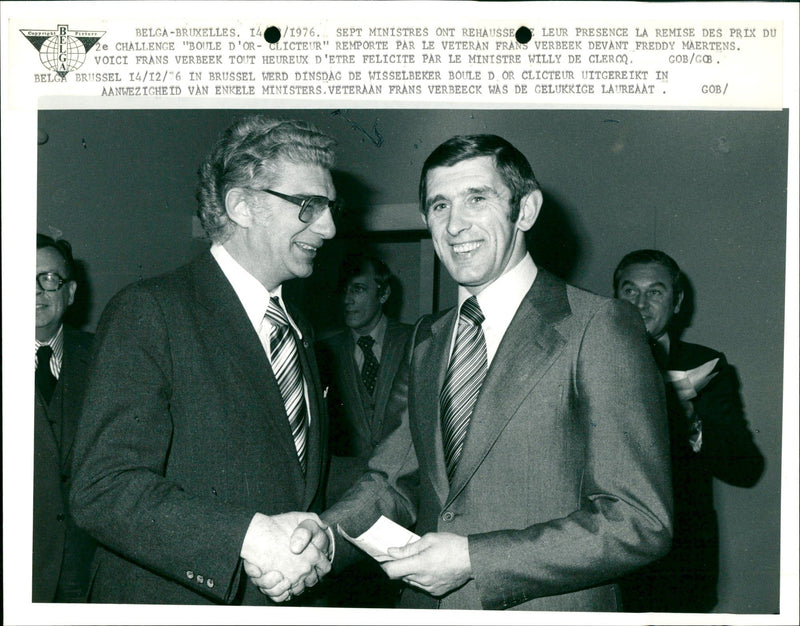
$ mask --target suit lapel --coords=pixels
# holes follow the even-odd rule
[[[303,333],[303,339],[298,342],[298,353],[301,369],[308,391],[308,408],[310,422],[307,440],[305,486],[303,505],[304,510],[310,506],[317,492],[320,482],[322,466],[326,455],[328,433],[327,422],[322,411],[323,401],[320,395],[321,384],[311,341],[309,339],[309,329],[300,326]],[[294,308],[287,304],[290,316],[300,325],[299,314]],[[292,438],[292,448],[294,452],[294,457],[297,458],[296,449]],[[288,417],[286,421],[288,427]]]
[[[449,502],[460,492],[487,455],[505,427],[524,400],[535,388],[566,342],[554,325],[570,313],[564,283],[540,269],[536,280],[520,305],[497,350],[475,405],[461,457],[454,476],[448,499]]]
[[[449,487],[444,457],[440,418],[440,406],[439,395],[445,378],[449,355],[450,341],[457,315],[457,309],[454,308],[432,323],[430,338],[420,343],[417,348],[418,360],[415,364],[417,395],[419,405],[415,408],[419,415],[418,424],[420,431],[419,441],[425,447],[420,457],[432,459],[430,479],[442,504],[446,501]]]
[[[265,433],[269,443],[287,457],[287,467],[294,477],[299,493],[303,492],[304,479],[299,464],[293,438],[278,385],[261,342],[233,288],[209,252],[200,256],[192,266],[196,288],[195,295],[200,331],[205,340],[212,346],[222,368],[235,372],[234,378],[249,386],[258,401],[258,405],[252,409],[261,417],[261,422],[271,434]]]
[[[376,390],[381,395],[376,395],[374,403],[375,409],[372,419],[372,425],[371,432],[380,434],[384,418],[384,409],[391,389],[392,381],[397,371],[397,367],[401,360],[404,348],[404,343],[401,339],[405,336],[402,329],[397,323],[390,320],[386,330],[379,368]]]
[[[69,462],[80,413],[82,409],[82,388],[85,384],[88,373],[90,357],[90,352],[87,340],[82,342],[76,332],[65,326],[64,331],[64,352],[58,394],[58,405],[56,410],[60,411],[60,429],[61,433],[60,444],[62,450],[61,461],[63,470],[68,469]]]

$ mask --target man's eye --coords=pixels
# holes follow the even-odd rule
[[[447,208],[447,204],[442,202],[438,202],[430,206],[429,211],[434,212],[439,212]]]
[[[632,296],[636,295],[636,290],[635,290],[631,288],[626,288],[624,289],[623,290],[623,295],[628,296]]]
[[[469,202],[472,204],[479,204],[485,201],[487,197],[480,195],[474,195],[469,197]]]
[[[648,292],[648,295],[652,297],[659,297],[663,296],[663,292],[662,291],[657,289],[653,289]]]

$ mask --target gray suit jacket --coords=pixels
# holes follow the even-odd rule
[[[408,527],[416,522],[416,533],[449,532],[467,536],[474,579],[439,599],[408,588],[404,594],[401,606],[455,609],[617,610],[617,587],[609,581],[666,553],[672,532],[669,449],[663,385],[649,350],[640,316],[630,305],[578,290],[542,270],[518,309],[496,353],[475,406],[461,458],[451,486],[444,465],[439,412],[439,394],[446,370],[456,311],[420,320],[394,387],[387,414],[395,420],[395,429],[375,451],[366,476],[323,516],[352,534],[362,533],[381,513]],[[337,568],[347,564],[354,552],[345,541],[337,541]]]
[[[374,449],[391,429],[386,427],[385,412],[392,384],[402,361],[405,344],[412,331],[412,326],[389,319],[384,337],[374,395],[370,395],[364,386],[354,357],[355,343],[350,329],[345,329],[317,342],[317,355],[323,386],[328,388],[327,404],[330,420],[331,467],[327,491],[329,504],[333,502],[361,476]]]
[[[208,251],[188,265],[172,273],[129,286],[110,300],[98,327],[95,356],[76,444],[72,506],[76,521],[104,544],[99,550],[90,601],[118,603],[270,603],[243,574],[239,552],[251,518],[257,512],[272,514],[295,510],[320,510],[327,451],[327,425],[309,327],[291,310],[305,337],[298,353],[308,390],[311,425],[308,438],[306,474],[301,471],[280,391],[263,348],[235,292]]]

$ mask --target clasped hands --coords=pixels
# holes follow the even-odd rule
[[[294,512],[270,516],[258,513],[252,519],[244,540],[240,555],[247,575],[260,591],[276,602],[284,602],[301,594],[304,590],[317,584],[322,577],[330,571],[333,546],[332,535],[328,526],[314,513]]]
[[[292,535],[287,539],[283,538],[288,554],[281,550],[285,569],[277,565],[277,559],[273,559],[274,567],[265,562],[258,565],[246,557],[244,547],[241,553],[245,561],[245,571],[262,592],[276,602],[284,602],[301,593],[305,588],[315,585],[330,569],[330,553],[332,549],[329,527],[315,515],[306,513],[290,513],[266,518],[274,522],[274,532],[281,534],[294,524],[289,531]],[[428,533],[418,540],[403,547],[389,548],[388,553],[392,559],[380,565],[389,578],[401,580],[434,596],[440,596],[460,587],[472,577],[472,572],[467,537],[449,533]]]

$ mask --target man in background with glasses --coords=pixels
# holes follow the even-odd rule
[[[75,450],[75,482],[71,498],[77,522],[101,542],[89,601],[111,603],[271,605],[272,601],[254,585],[267,570],[281,571],[289,583],[277,599],[305,604],[322,604],[321,593],[302,593],[329,570],[329,531],[314,513],[323,507],[328,429],[310,327],[283,298],[282,283],[311,275],[317,250],[336,233],[334,218],[340,207],[331,178],[334,139],[303,123],[252,116],[237,121],[220,137],[199,170],[198,215],[212,246],[191,263],[169,274],[126,287],[110,301],[98,325],[95,361]],[[314,540],[299,556],[290,552],[289,535],[301,523]]]
[[[75,526],[68,508],[71,451],[80,412],[90,358],[92,335],[65,325],[63,320],[69,306],[73,304],[77,287],[71,245],[64,239],[55,240],[47,235],[37,234],[36,307],[35,347],[36,351],[34,433],[34,490],[32,600],[36,602],[85,602],[94,543],[89,536]]]

